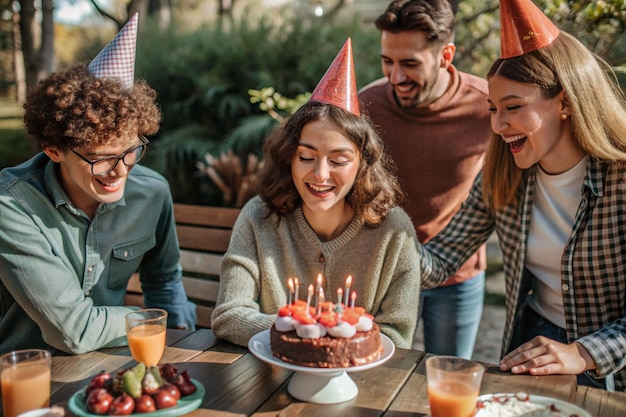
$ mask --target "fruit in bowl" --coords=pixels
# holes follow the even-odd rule
[[[176,406],[179,399],[193,394],[197,389],[189,377],[186,370],[179,372],[175,366],[171,364],[147,367],[142,362],[135,366],[120,371],[114,376],[103,370],[91,378],[86,389],[86,408],[91,413],[99,415],[118,415],[141,414]]]

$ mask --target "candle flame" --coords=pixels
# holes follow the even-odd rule
[[[317,281],[318,285],[321,285],[322,281],[323,277],[322,279],[322,275],[320,272],[317,277]]]
[[[352,281],[352,277],[353,276],[349,275],[346,280],[345,285],[346,288],[345,293],[344,305],[347,307],[348,307],[348,296],[349,298],[350,289]]]
[[[294,283],[292,278],[289,278],[288,281],[288,285],[290,290],[293,290],[294,286]]]

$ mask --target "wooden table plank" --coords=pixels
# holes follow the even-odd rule
[[[188,415],[192,417],[322,417],[331,416],[354,417],[427,417],[429,412],[424,358],[428,356],[418,351],[397,349],[394,357],[384,364],[362,372],[349,373],[358,388],[358,396],[353,400],[338,404],[316,404],[299,401],[289,395],[287,388],[292,372],[281,367],[268,364],[256,358],[245,348],[216,339],[210,329],[202,329],[195,332],[168,330],[167,345],[162,362],[171,362],[180,370],[187,370],[190,376],[204,385],[206,394],[201,407]],[[495,365],[486,365],[486,371],[481,388],[481,394],[519,391],[573,402],[586,409],[595,417],[626,417],[626,393],[610,393],[604,390],[576,386],[575,376],[549,376],[537,377],[501,372]],[[53,357],[51,403],[67,407],[67,400],[77,391],[85,387],[91,377],[101,370],[113,372],[135,365],[126,346],[71,356],[56,352]]]
[[[529,375],[514,375],[508,372],[503,372],[494,364],[485,364],[485,373],[482,380],[480,394],[485,394],[509,392],[523,392],[550,397],[573,402],[576,394],[576,377],[571,375],[555,375],[536,377]],[[427,385],[425,359],[432,355],[426,355],[416,368],[413,374],[390,407],[384,417],[399,417],[411,412],[419,416],[430,414]]]
[[[117,370],[135,364],[126,348],[115,348],[87,353],[82,355],[66,356],[53,356],[52,363],[51,394],[51,403],[64,406],[66,402],[72,395],[86,386],[91,378],[99,372],[103,370],[113,373]]]
[[[626,393],[620,392],[609,392],[605,390],[584,386],[579,386],[575,400],[576,404],[589,412],[592,416],[603,417],[622,417],[626,416]]]
[[[181,366],[189,369],[190,376],[197,379],[205,386],[207,393],[199,410],[190,414],[192,416],[203,411],[226,411],[237,414],[250,415],[256,410],[285,383],[291,374],[291,372],[281,368],[269,365],[259,361],[251,354],[247,353],[243,354],[236,360],[225,365],[224,360],[226,352],[212,350]],[[219,395],[210,394],[219,392]],[[248,352],[241,347],[240,350]]]
[[[427,390],[427,386],[424,360],[426,355],[422,353],[421,359],[405,384],[384,415],[386,417],[400,417],[413,416],[418,417],[430,415]]]
[[[505,393],[513,393],[520,392],[554,398],[569,402],[574,402],[576,394],[577,381],[575,375],[557,375],[533,376],[528,374],[520,375],[515,375],[509,372],[503,372],[495,365],[487,365],[481,386],[480,394]]]
[[[348,373],[358,387],[357,397],[349,401],[336,404],[317,404],[302,402],[289,395],[286,383],[252,416],[256,417],[287,416],[312,417],[317,416],[368,417],[381,416],[391,403],[424,355],[422,352],[411,350],[396,350],[394,356],[384,364],[365,371]]]

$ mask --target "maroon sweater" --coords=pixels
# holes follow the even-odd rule
[[[446,226],[468,195],[473,182],[481,167],[488,137],[491,131],[487,99],[487,80],[457,70],[450,65],[451,85],[444,95],[426,107],[409,109],[402,108],[395,101],[392,88],[386,78],[379,79],[364,87],[358,94],[363,108],[369,113],[398,169],[398,175],[407,194],[407,202],[403,205],[413,222],[420,241],[424,244]],[[444,285],[461,282],[472,277],[486,268],[486,250],[484,246],[465,263],[455,276],[449,278]]]

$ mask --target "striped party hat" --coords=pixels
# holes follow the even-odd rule
[[[107,78],[118,79],[123,86],[127,88],[132,88],[134,81],[134,74],[138,20],[138,13],[135,13],[133,16],[110,43],[89,63],[88,68],[90,73],[99,78]]]

